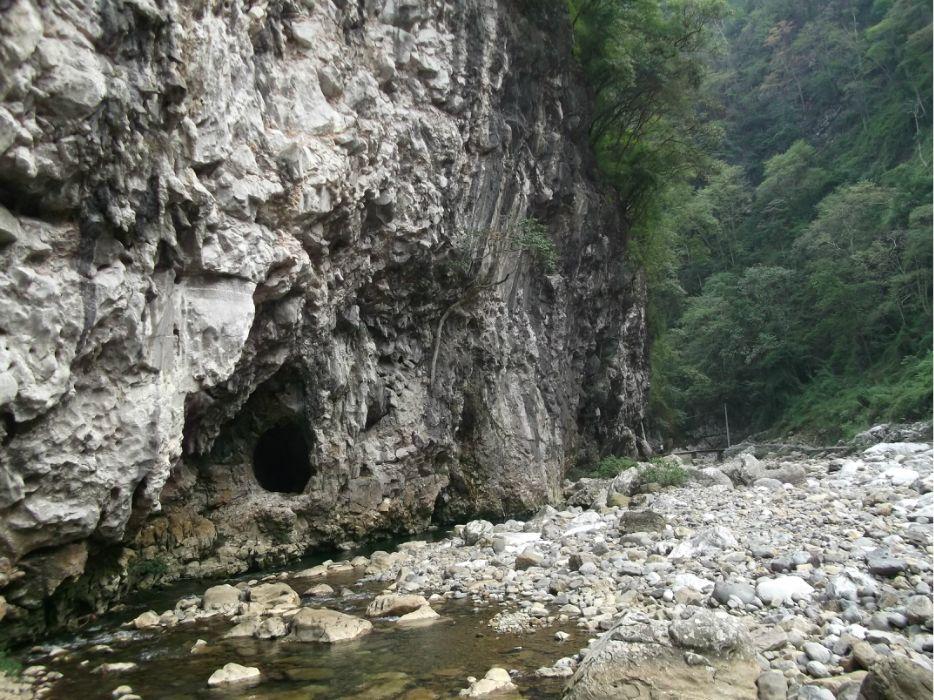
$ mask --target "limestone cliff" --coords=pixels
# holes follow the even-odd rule
[[[11,0],[0,4],[0,590],[10,605],[8,619],[53,621],[64,607],[94,610],[103,598],[147,576],[204,575],[245,569],[379,531],[404,531],[469,514],[499,515],[529,510],[558,497],[565,468],[587,450],[635,451],[646,386],[643,286],[630,264],[611,195],[596,184],[586,145],[587,97],[571,59],[568,21],[561,10],[505,0]],[[558,255],[553,270],[522,247],[496,244],[530,219],[544,224]],[[462,273],[465,259],[482,268],[489,283],[480,290]]]

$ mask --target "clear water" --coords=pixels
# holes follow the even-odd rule
[[[565,680],[536,678],[534,671],[576,651],[586,638],[570,623],[562,628],[573,636],[562,644],[552,639],[557,627],[525,635],[496,635],[486,622],[501,608],[490,606],[476,609],[470,600],[447,601],[433,606],[445,619],[430,625],[403,628],[386,619],[374,621],[374,632],[360,640],[330,646],[280,640],[222,639],[232,624],[219,618],[150,631],[121,630],[120,624],[148,609],[164,612],[186,593],[201,592],[218,581],[186,581],[161,591],[137,594],[126,607],[77,637],[54,640],[72,650],[68,656],[41,663],[64,674],[49,697],[58,700],[109,698],[116,687],[126,684],[146,700],[180,700],[192,698],[274,698],[278,700],[338,698],[423,700],[456,696],[469,676],[482,677],[492,665],[520,671],[515,681],[523,698],[559,698]],[[345,585],[359,594],[349,598],[322,599],[312,603],[362,616],[366,606],[385,584],[357,585],[357,575],[347,574],[311,581],[289,581],[298,592],[324,579],[338,592]],[[219,690],[206,687],[210,673],[231,661],[261,669],[263,681],[254,687]],[[140,666],[132,671],[105,676],[92,672],[100,663],[134,661]],[[210,645],[200,654],[190,654],[191,647],[199,637]],[[114,653],[91,652],[92,644],[108,644]]]

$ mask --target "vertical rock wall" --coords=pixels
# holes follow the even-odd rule
[[[297,555],[310,547],[477,514],[500,515],[529,510],[557,497],[565,469],[588,450],[635,451],[646,386],[644,291],[637,271],[627,264],[624,238],[611,195],[596,184],[586,145],[587,97],[570,55],[568,22],[559,6],[503,0],[192,0],[14,0],[0,5],[0,587],[12,620],[54,619],[61,609],[88,608],[144,577],[227,573]],[[530,218],[545,225],[558,254],[554,270],[521,246],[497,244]],[[264,489],[254,472],[255,457],[274,473],[276,461],[293,461],[297,451],[308,455],[285,493]],[[463,260],[477,260],[491,284],[471,292]]]

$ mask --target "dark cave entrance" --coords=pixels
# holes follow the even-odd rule
[[[283,493],[302,493],[311,475],[308,446],[302,429],[296,422],[283,422],[265,431],[258,440],[253,455],[253,472],[260,486],[268,491]]]

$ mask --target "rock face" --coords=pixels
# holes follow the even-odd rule
[[[587,101],[570,57],[568,21],[562,10],[520,10],[507,0],[322,2],[272,1],[253,5],[103,0],[13,0],[0,6],[0,590],[24,628],[79,597],[93,609],[122,586],[149,576],[219,574],[292,557],[314,545],[465,516],[527,510],[559,497],[565,461],[597,441],[616,454],[635,453],[646,384],[643,282],[625,255],[625,237],[608,193],[595,186],[586,145]],[[513,243],[529,218],[544,225],[558,255],[554,269]]]

